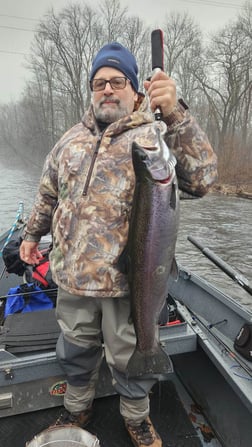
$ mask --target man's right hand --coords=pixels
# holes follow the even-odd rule
[[[43,257],[42,253],[39,251],[38,247],[39,243],[37,242],[23,240],[20,246],[20,250],[19,251],[21,260],[28,264],[39,264],[40,261]]]

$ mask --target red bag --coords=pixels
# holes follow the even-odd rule
[[[47,251],[43,254],[43,258],[40,260],[39,264],[33,267],[32,276],[33,280],[40,283],[41,284],[45,287],[48,288],[55,288],[57,287],[52,278],[52,276],[50,268],[49,255],[49,251]]]

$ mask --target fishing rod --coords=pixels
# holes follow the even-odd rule
[[[55,288],[46,289],[36,290],[32,290],[32,283],[30,286],[31,290],[27,290],[21,291],[16,293],[5,295],[0,296],[0,300],[5,299],[7,299],[11,297],[27,296],[35,294],[53,292],[55,292],[59,289]]]
[[[210,260],[226,274],[240,286],[245,290],[252,296],[252,287],[249,283],[248,279],[234,269],[217,255],[211,250],[208,248],[203,246],[198,240],[191,236],[188,236],[188,240],[194,245]]]
[[[11,227],[0,252],[0,257],[4,256],[3,255],[3,251],[6,246],[10,240],[13,234],[17,227],[18,223],[23,222],[24,205],[22,201],[19,203],[19,207],[17,213],[16,218]],[[0,280],[2,279],[4,275],[7,270],[6,266],[4,265],[0,275]]]
[[[160,29],[154,29],[151,34],[151,45],[152,67],[152,71],[153,75],[160,71],[164,71],[164,42],[163,31]],[[158,105],[154,112],[154,114],[156,125],[156,129],[157,137],[160,148],[162,147],[164,152],[167,159],[167,178],[162,180],[165,182],[170,176],[174,171],[176,163],[176,159],[165,143],[162,137],[161,132],[160,122],[161,122],[163,116],[161,108]]]
[[[23,219],[23,215],[24,207],[23,202],[20,202],[15,221],[13,223],[12,227],[11,227],[7,237],[0,252],[0,256],[2,256],[3,252],[4,249],[10,240],[19,222],[21,222]]]
[[[163,71],[164,69],[164,45],[163,32],[161,29],[157,29],[152,31],[151,36],[151,42],[152,64],[152,73],[154,74],[159,71]],[[162,117],[162,112],[160,108],[157,108],[154,113],[156,121],[160,121]]]
[[[252,378],[252,370],[239,356],[239,355],[234,352],[218,335],[214,333],[214,332],[210,330],[215,327],[216,324],[208,325],[207,325],[199,318],[197,314],[190,310],[190,312],[194,321],[198,321],[207,331],[211,336],[213,336],[223,349],[232,359],[236,361],[241,368]],[[225,320],[222,321],[225,322]]]

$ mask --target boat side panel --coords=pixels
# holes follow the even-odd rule
[[[245,322],[252,322],[252,315],[249,311],[221,292],[213,287],[206,281],[181,269],[178,281],[174,281],[171,276],[169,279],[169,290],[172,296],[186,306],[193,312],[207,321],[214,326],[216,325],[223,335],[233,341],[244,323]]]
[[[50,374],[42,375],[40,379],[35,378],[33,370],[33,380],[23,380],[13,383],[10,376],[6,375],[9,371],[5,370],[6,379],[0,388],[0,419],[9,416],[16,415],[59,406],[63,404],[63,394],[52,394],[52,389],[56,389],[62,384],[63,389],[65,380],[63,373],[62,375]],[[111,374],[105,362],[103,362],[101,368],[96,394],[96,398],[108,396],[115,394],[114,388],[112,386]],[[59,369],[55,367],[55,371],[59,371]]]
[[[189,391],[192,397],[197,403],[210,424],[216,431],[223,447],[250,447],[252,436],[252,415],[247,407],[233,390],[225,379],[220,373],[203,351],[199,348],[197,352],[187,353],[172,357],[175,370],[182,382]]]

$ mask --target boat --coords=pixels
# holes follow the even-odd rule
[[[157,430],[163,440],[163,447],[181,446],[234,447],[250,447],[252,436],[252,348],[252,330],[248,338],[247,358],[244,354],[244,342],[240,350],[237,344],[243,330],[252,328],[252,312],[206,280],[180,265],[178,278],[168,277],[169,293],[167,298],[168,318],[159,325],[160,342],[163,348],[171,357],[174,371],[168,375],[161,375],[151,394],[151,417]],[[7,274],[2,255],[0,261],[1,274],[0,281],[2,318],[0,322],[0,430],[4,447],[27,446],[37,433],[42,432],[52,423],[62,410],[65,387],[65,378],[56,357],[55,346],[59,331],[54,308],[30,312],[12,314],[3,319],[3,310],[9,289],[19,284],[24,279],[13,273]],[[88,430],[99,439],[101,446],[122,447],[132,446],[119,414],[118,397],[113,389],[109,370],[104,360],[101,369],[94,406],[96,415],[95,421],[88,426]],[[194,237],[187,237],[198,249],[251,295],[252,290],[247,279],[233,269],[210,250],[205,248]],[[22,206],[12,227],[0,237],[0,253],[11,240],[20,238],[25,224]],[[48,240],[41,242],[48,247]],[[44,445],[33,442],[31,445]]]

